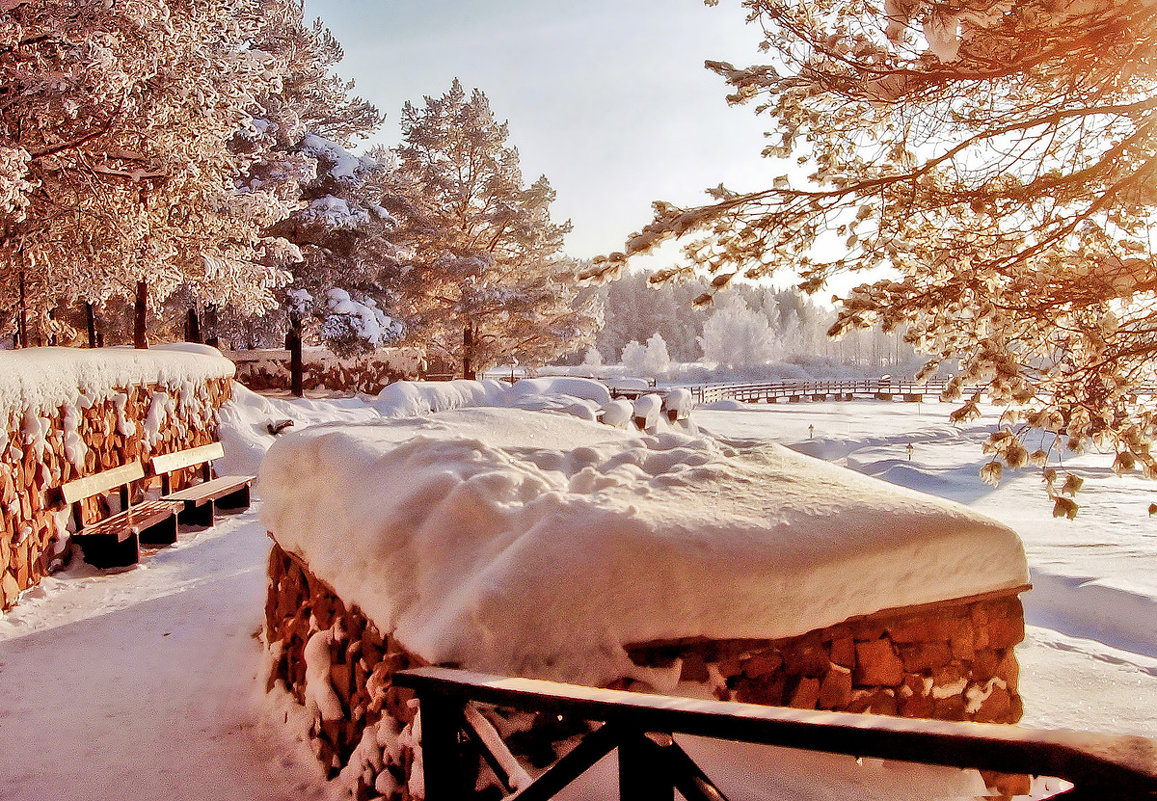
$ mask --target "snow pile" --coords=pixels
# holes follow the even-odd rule
[[[154,346],[146,350],[123,347],[92,349],[49,347],[0,351],[0,374],[5,378],[0,384],[0,413],[9,416],[13,411],[28,409],[47,412],[66,405],[76,406],[82,396],[97,401],[113,396],[113,389],[145,384],[156,384],[175,389],[190,382],[201,383],[210,378],[228,378],[234,375],[234,365],[212,347],[187,343]]]
[[[638,672],[622,648],[626,644],[685,637],[764,638],[792,636],[879,609],[938,601],[1024,585],[1028,576],[1023,547],[1012,530],[959,506],[828,465],[769,443],[724,443],[709,437],[669,431],[649,436],[569,417],[505,408],[449,410],[425,419],[397,419],[357,425],[322,425],[282,437],[270,450],[261,467],[262,519],[284,549],[304,557],[316,574],[414,653],[430,662],[455,662],[474,669],[598,684]]]
[[[336,180],[350,182],[367,173],[379,168],[378,162],[368,156],[356,156],[332,141],[314,134],[307,134],[301,141],[301,148],[303,152],[331,165],[327,173]]]
[[[397,382],[382,389],[373,405],[380,414],[386,417],[402,417],[427,415],[431,413],[466,407],[504,405],[509,395],[509,387],[501,382],[490,380],[481,381],[456,380],[447,382]]]

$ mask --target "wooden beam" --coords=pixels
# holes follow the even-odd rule
[[[808,711],[741,703],[698,700],[628,692],[430,667],[394,673],[393,684],[416,690],[424,706],[429,698],[438,698],[439,708],[469,700],[530,711],[540,711],[615,724],[636,730],[676,732],[722,739],[868,757],[1057,777],[1073,782],[1078,788],[1110,788],[1115,799],[1152,799],[1157,796],[1157,741],[1141,737],[1115,736],[1069,731],[1044,731],[1006,725],[907,719],[879,715]]]

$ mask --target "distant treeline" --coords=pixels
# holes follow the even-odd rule
[[[703,281],[688,281],[652,286],[646,273],[629,273],[597,290],[604,308],[604,324],[597,336],[594,349],[585,356],[587,363],[634,363],[646,372],[662,371],[662,362],[706,362],[741,371],[779,363],[813,364],[820,361],[871,371],[890,371],[920,365],[920,358],[899,334],[872,329],[852,332],[836,342],[825,335],[835,319],[835,312],[795,290],[737,283],[715,296],[714,304],[696,309],[691,302],[706,289]],[[581,353],[571,359],[572,363],[585,360]]]

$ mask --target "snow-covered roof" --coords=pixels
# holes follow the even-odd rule
[[[75,401],[81,394],[95,399],[106,397],[112,390],[140,384],[159,384],[173,388],[189,381],[196,382],[211,378],[231,378],[235,371],[234,365],[212,347],[189,343],[155,345],[146,350],[129,347],[115,347],[95,349],[53,347],[7,350],[0,350],[0,412],[6,415],[16,410],[29,409],[47,411]]]
[[[317,575],[413,652],[432,662],[454,662],[476,669],[593,683],[639,674],[622,649],[625,644],[684,637],[771,638],[795,635],[880,609],[938,601],[1024,585],[1029,578],[1022,544],[1013,531],[962,506],[881,482],[767,443],[727,443],[705,436],[670,431],[655,435],[629,432],[572,417],[507,408],[477,408],[363,424],[320,425],[286,436],[271,447],[259,474],[263,520],[282,547],[303,557]]]

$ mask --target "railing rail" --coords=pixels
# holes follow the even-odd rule
[[[801,398],[903,396],[913,397],[926,396],[938,397],[944,392],[948,382],[942,379],[923,381],[884,379],[809,381],[790,380],[767,382],[738,382],[707,384],[686,386],[696,403],[707,403],[725,399],[753,402],[762,400],[771,401],[782,398]],[[1135,389],[1134,395],[1151,397],[1157,394],[1157,386],[1145,385]],[[971,385],[961,388],[962,396],[970,396],[983,390],[983,386]]]
[[[1028,729],[1016,726],[906,719],[866,714],[806,711],[728,702],[693,700],[430,667],[395,673],[394,684],[414,689],[419,699],[427,801],[449,801],[466,795],[459,732],[471,732],[504,783],[511,779],[501,767],[513,761],[495,737],[480,735],[466,710],[470,701],[603,723],[536,780],[516,792],[519,801],[550,798],[612,750],[619,749],[621,798],[670,800],[675,789],[690,801],[725,797],[670,736],[675,733],[865,757],[1061,778],[1075,785],[1056,797],[1074,801],[1097,798],[1124,801],[1157,800],[1157,741],[1139,737]]]

